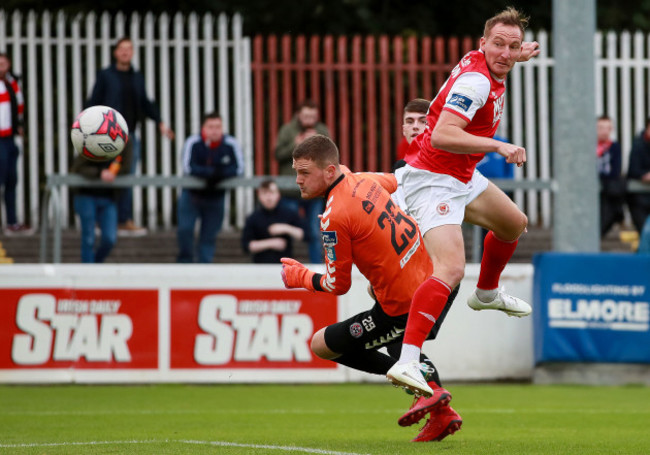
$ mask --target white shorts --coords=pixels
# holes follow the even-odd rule
[[[487,189],[488,181],[479,171],[475,171],[470,181],[466,184],[449,175],[435,173],[406,165],[401,176],[401,181],[410,215],[414,217],[423,236],[430,229],[444,225],[459,225],[463,222],[466,206]]]
[[[406,202],[405,201],[405,197],[402,180],[403,180],[404,167],[400,167],[394,171],[394,175],[397,181],[397,188],[395,192],[391,195],[394,201],[405,213],[409,214]]]

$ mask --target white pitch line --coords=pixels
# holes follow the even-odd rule
[[[225,447],[233,447],[257,449],[275,450],[289,452],[300,452],[312,454],[329,455],[371,455],[351,452],[344,452],[304,447],[292,446],[264,445],[256,444],[248,444],[223,441],[176,440],[125,440],[123,441],[94,441],[38,443],[12,444],[4,444],[0,443],[0,448],[23,448],[44,447],[108,445],[115,444],[146,444],[171,443],[201,445],[211,445]]]
[[[335,413],[344,414],[391,413],[403,413],[407,407],[403,409],[388,409],[380,410],[372,409],[338,410],[327,411],[320,409],[290,409],[258,410],[254,409],[246,410],[241,409],[231,410],[226,410],[222,409],[218,410],[212,409],[203,411],[199,410],[122,410],[64,411],[4,411],[0,410],[0,415],[23,416],[45,416],[78,415],[82,416],[89,415],[148,415],[169,414],[171,415],[180,414],[269,414],[273,415],[280,414],[295,414],[299,415],[310,414],[314,414],[318,415]]]
[[[221,441],[204,441],[182,440],[181,442],[189,444],[205,444],[218,446],[247,448],[258,449],[266,449],[286,451],[297,451],[307,453],[326,455],[371,455],[369,454],[361,454],[350,452],[343,452],[309,448],[304,447],[288,446],[263,445],[255,444],[248,444],[236,443]]]

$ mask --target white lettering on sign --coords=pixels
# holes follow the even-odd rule
[[[298,313],[302,304],[300,301],[286,300],[240,300],[238,306],[238,313],[263,313],[286,314],[291,314]]]
[[[567,298],[556,298],[548,300],[548,311],[549,323],[550,327],[567,328],[598,328],[623,331],[648,331],[650,327],[650,304],[646,302],[619,301],[611,299],[600,300],[594,299],[579,299],[575,301]]]
[[[28,294],[21,297],[17,305],[16,318],[17,327],[24,333],[14,335],[12,346],[12,360],[18,365],[37,365],[46,363],[51,358],[55,361],[76,361],[83,357],[90,362],[105,362],[109,361],[124,362],[131,362],[131,355],[127,343],[132,334],[133,328],[131,318],[125,314],[115,314],[121,302],[79,301],[70,306],[70,301],[58,306],[56,298],[49,294]],[[63,312],[54,311],[59,308],[63,308]],[[80,311],[72,311],[74,308]]]
[[[607,294],[621,296],[641,296],[645,293],[646,287],[642,285],[597,284],[573,283],[553,283],[551,287],[552,292],[559,294],[571,294],[594,295],[598,295]]]
[[[60,299],[57,303],[57,313],[76,313],[80,314],[84,313],[99,314],[113,314],[117,313],[121,305],[120,300],[89,300],[67,299]]]
[[[203,365],[221,365],[233,361],[258,361],[264,358],[270,361],[291,361],[308,362],[312,359],[309,344],[313,331],[313,322],[308,314],[296,314],[300,307],[300,302],[292,301],[245,301],[245,306],[233,295],[211,295],[203,297],[199,307],[198,325],[206,333],[198,334],[195,339],[194,356],[196,362]]]

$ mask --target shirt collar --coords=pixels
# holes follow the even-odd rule
[[[325,200],[329,199],[329,195],[330,193],[334,188],[337,185],[345,178],[345,174],[342,173],[328,188],[325,194]]]

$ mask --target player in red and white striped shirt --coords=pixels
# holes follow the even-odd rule
[[[519,236],[526,230],[527,217],[506,194],[474,169],[485,153],[495,152],[505,157],[507,162],[521,166],[526,160],[526,150],[522,147],[493,139],[504,110],[506,77],[517,61],[525,61],[538,54],[538,43],[523,43],[524,30],[528,20],[512,7],[487,20],[479,50],[468,53],[453,70],[430,106],[427,119],[429,129],[415,139],[420,149],[417,158],[404,168],[402,182],[409,213],[415,218],[423,235],[425,245],[434,266],[434,272],[415,292],[399,361],[386,374],[392,381],[413,386],[418,382],[426,389],[417,368],[421,347],[431,328],[439,317],[451,292],[464,276],[465,259],[461,223],[466,221],[488,229],[477,288],[467,301],[474,310],[495,309],[520,318],[531,313],[529,304],[498,289],[500,275],[515,250]]]

